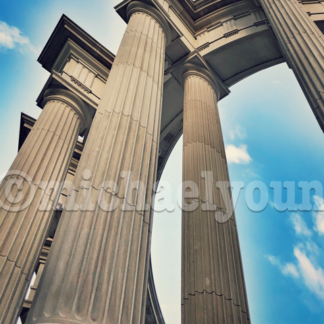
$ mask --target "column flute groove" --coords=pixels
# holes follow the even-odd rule
[[[152,187],[156,177],[163,85],[165,47],[170,40],[170,27],[159,12],[148,4],[135,1],[129,4],[127,9],[129,22],[111,71],[85,146],[74,181],[76,204],[81,208],[64,211],[31,309],[26,323],[102,323],[144,324],[149,261],[150,241],[152,221],[151,208]],[[117,208],[107,207],[115,203]]]
[[[322,130],[324,131],[324,36],[299,3],[295,0],[260,0],[263,8],[267,16],[288,64],[293,71],[305,95]]]
[[[194,211],[183,210],[182,219],[182,324],[199,323],[222,323],[226,324],[250,323],[248,307],[243,276],[243,272],[237,238],[237,233],[234,214],[230,216],[227,222],[220,222],[215,220],[215,212],[221,212],[225,217],[232,209],[230,198],[221,196],[220,190],[214,186],[217,181],[229,181],[224,145],[217,105],[218,95],[217,83],[208,71],[187,63],[183,68],[184,90],[183,157],[183,181],[192,181],[198,185],[197,198],[187,200],[190,204],[197,203],[197,207]],[[201,175],[202,171],[211,171],[213,175],[203,179]],[[230,189],[228,189],[229,197],[231,197]],[[211,186],[212,191],[208,190]]]
[[[81,100],[71,93],[62,89],[50,89],[45,92],[44,107],[42,112],[31,131],[1,185],[0,190],[1,205],[0,212],[0,322],[11,324],[17,319],[23,302],[30,278],[33,272],[48,231],[52,215],[57,204],[62,186],[68,169],[79,133],[88,126],[91,119],[91,115]],[[18,199],[14,200],[8,196],[8,192]]]

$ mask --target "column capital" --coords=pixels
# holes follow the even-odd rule
[[[44,98],[42,103],[42,107],[44,107],[48,101],[55,100],[60,101],[66,104],[72,108],[78,115],[80,119],[81,123],[80,133],[82,133],[85,129],[89,127],[91,123],[93,117],[89,109],[85,103],[77,96],[72,92],[68,90],[61,88],[48,88],[44,94]]]
[[[155,8],[151,5],[145,2],[139,1],[132,1],[127,7],[127,20],[129,21],[131,15],[137,12],[142,12],[150,16],[158,22],[163,30],[164,30],[166,41],[165,45],[166,47],[170,44],[171,40],[171,28],[169,24],[162,14]]]
[[[210,71],[207,70],[207,69],[192,63],[191,63],[186,62],[181,68],[182,79],[183,85],[186,78],[193,75],[201,78],[208,82],[215,92],[218,100],[220,99],[220,88],[217,80]]]

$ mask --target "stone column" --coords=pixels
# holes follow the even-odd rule
[[[229,177],[217,104],[219,94],[216,81],[208,71],[189,64],[184,67],[183,79],[184,83],[183,159],[183,193],[188,195],[188,181],[195,183],[198,187],[191,192],[192,198],[184,198],[182,217],[182,324],[219,323],[250,323],[248,307],[235,217],[232,212],[231,195],[230,189],[225,184],[223,190],[227,190],[225,196],[214,184],[219,181],[229,182]],[[211,173],[201,174],[206,171]]]
[[[135,324],[144,323],[150,250],[151,222],[150,206],[152,191],[152,185],[155,180],[158,156],[164,68],[165,46],[169,42],[170,28],[159,12],[149,5],[138,2],[131,2],[127,9],[129,20],[129,24],[123,38],[87,140],[75,178],[77,210],[63,212],[53,245],[30,312],[26,323],[88,323]],[[132,172],[129,178],[127,172]]]
[[[0,322],[10,324],[14,323],[20,311],[29,282],[45,240],[53,212],[59,198],[61,186],[65,179],[79,133],[87,126],[91,118],[86,107],[80,99],[70,92],[62,89],[50,89],[45,92],[44,108],[3,181],[0,188],[0,317]]]
[[[324,132],[324,36],[302,7],[302,5],[295,0],[260,0],[263,8],[268,18],[282,50],[284,56],[289,66],[293,71],[314,113],[321,128]]]

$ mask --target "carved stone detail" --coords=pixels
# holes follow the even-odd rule
[[[151,206],[152,188],[156,174],[162,102],[165,50],[166,41],[171,37],[166,34],[168,23],[162,23],[160,14],[153,7],[132,2],[128,8],[130,19],[113,66],[102,98],[94,119],[75,177],[76,193],[76,203],[81,204],[85,198],[96,205],[90,210],[64,211],[53,245],[52,250],[28,318],[27,323],[111,323],[143,323],[145,316],[151,229],[151,210],[136,210],[131,203]],[[139,181],[146,185],[146,191],[133,191],[130,185],[121,175],[122,171],[132,171],[132,181]],[[100,202],[109,203],[114,198],[118,203],[118,207],[112,211],[102,209]],[[118,184],[118,191],[105,189],[100,185],[109,180]],[[80,185],[86,169],[89,186]],[[125,210],[120,208],[124,203],[129,209]],[[129,200],[130,192],[133,199]]]
[[[65,178],[79,134],[89,121],[89,116],[85,115],[86,109],[81,100],[68,91],[60,89],[51,89],[46,92],[45,105],[41,114],[20,150],[7,175],[0,186],[0,198],[3,204],[0,210],[0,320],[1,324],[10,324],[14,323],[20,311],[28,285],[48,231],[52,215],[60,196],[61,188]],[[21,188],[22,198],[17,204],[7,202],[6,187]],[[38,208],[42,204],[42,209]]]

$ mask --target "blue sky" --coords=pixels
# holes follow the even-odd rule
[[[323,185],[324,137],[292,72],[284,63],[258,73],[232,87],[231,94],[219,103],[219,107],[229,166],[231,181],[244,181],[245,187],[252,181],[262,181],[267,185],[269,193],[269,203],[262,212],[254,213],[246,206],[244,189],[238,199],[236,211],[252,323],[268,324],[272,323],[317,324],[324,322],[324,214],[317,212],[277,212],[273,205],[273,191],[270,187],[270,181],[295,181],[296,202],[301,204],[301,192],[297,185],[299,181],[320,181]],[[2,0],[0,6],[0,133],[2,139],[0,146],[1,157],[0,176],[7,171],[17,152],[20,116],[22,111],[36,118],[41,111],[36,107],[35,101],[49,75],[37,62],[37,58],[62,14],[67,15],[115,54],[126,26],[112,8],[120,1],[75,1],[70,0],[42,1]],[[167,324],[180,324],[180,264],[181,242],[181,212],[177,207],[173,213],[155,213],[152,246],[153,267],[159,301]],[[182,143],[182,138],[174,149],[161,180],[169,183],[175,193],[181,181]],[[317,201],[318,205],[324,204],[321,196]],[[172,202],[176,203],[175,194]]]

